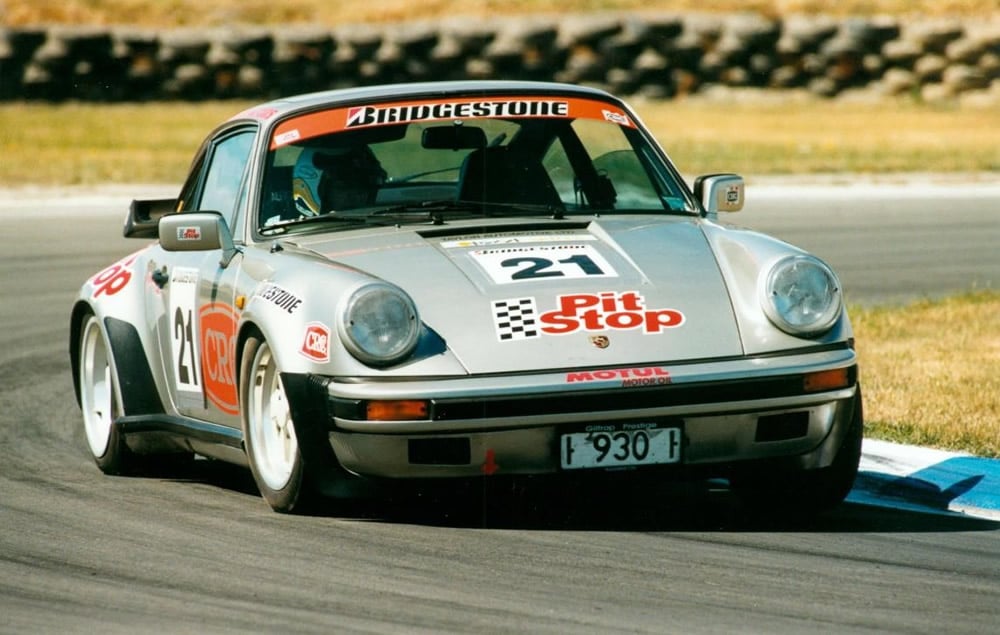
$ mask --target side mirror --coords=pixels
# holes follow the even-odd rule
[[[218,212],[184,212],[166,215],[160,218],[158,225],[158,236],[161,247],[168,252],[181,251],[209,251],[219,249],[223,252],[220,262],[221,267],[226,267],[237,252],[231,233],[223,217]]]
[[[741,176],[734,174],[711,174],[698,177],[694,183],[694,193],[708,215],[713,216],[720,212],[736,212],[742,210],[745,199],[745,183]]]
[[[175,212],[179,201],[175,199],[159,199],[133,200],[130,206],[123,229],[123,235],[127,238],[158,238],[158,222],[160,218],[167,214]]]

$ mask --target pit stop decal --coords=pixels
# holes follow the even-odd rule
[[[556,309],[540,312],[534,297],[497,300],[492,303],[494,323],[498,339],[502,342],[527,339],[547,335],[563,335],[581,332],[632,331],[637,330],[647,335],[655,335],[684,324],[685,316],[678,310],[670,308],[648,308],[642,294],[635,291],[618,292],[581,293],[560,295],[556,299]]]

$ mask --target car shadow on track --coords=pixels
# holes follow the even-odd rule
[[[921,511],[847,502],[821,514],[767,513],[748,509],[730,492],[724,481],[694,482],[631,489],[586,487],[569,489],[503,481],[481,480],[463,488],[417,487],[392,490],[373,497],[346,500],[321,498],[303,513],[314,517],[358,521],[460,528],[576,531],[697,532],[759,532],[908,533],[1000,530],[1000,522],[933,510]],[[177,482],[195,482],[247,495],[246,505],[264,505],[247,469],[213,461],[195,461],[182,477],[168,479]]]

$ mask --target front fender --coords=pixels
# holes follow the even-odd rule
[[[259,282],[245,293],[245,304],[240,317],[237,340],[237,356],[242,350],[247,334],[254,328],[268,341],[282,372],[335,376],[364,376],[402,374],[465,375],[466,371],[448,350],[443,339],[428,325],[422,323],[420,339],[413,355],[392,367],[375,369],[364,364],[351,355],[340,340],[337,326],[346,296],[362,284],[380,279],[352,269],[327,266],[314,266],[297,269],[285,267],[266,280]]]

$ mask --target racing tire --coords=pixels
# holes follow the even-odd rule
[[[94,314],[88,314],[84,320],[79,341],[79,395],[85,434],[89,449],[99,469],[106,474],[121,475],[133,472],[136,466],[135,456],[127,446],[120,427],[115,424],[116,419],[123,414],[121,395],[110,345],[98,319]]]
[[[845,499],[851,490],[857,476],[862,450],[864,424],[862,396],[860,386],[854,400],[851,425],[833,462],[828,467],[796,473],[792,472],[743,472],[735,474],[730,482],[731,488],[736,495],[755,512],[776,513],[782,515],[813,515],[836,507]]]
[[[276,361],[269,344],[256,332],[247,338],[243,348],[240,369],[240,404],[242,429],[246,453],[252,474],[262,496],[275,512],[290,513],[304,510],[313,501],[307,486],[306,472],[292,419],[291,410]]]

